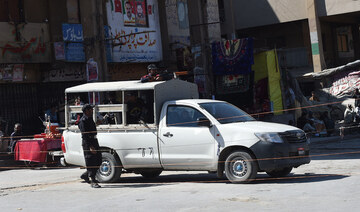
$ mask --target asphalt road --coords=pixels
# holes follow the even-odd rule
[[[93,189],[88,184],[80,182],[79,175],[84,171],[77,168],[65,168],[61,167],[30,169],[25,168],[0,171],[0,197],[1,211],[93,211],[97,210],[108,211],[222,211],[226,210],[249,211],[360,211],[360,140],[356,137],[345,140],[321,138],[313,141],[311,145],[312,159],[311,163],[295,169],[288,177],[276,179],[271,178],[263,173],[258,174],[256,182],[249,184],[232,184],[224,179],[218,179],[215,175],[204,172],[165,172],[158,178],[154,180],[146,180],[138,175],[130,174],[123,174],[120,183],[102,184],[102,189]]]

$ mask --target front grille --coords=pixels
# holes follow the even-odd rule
[[[295,131],[288,131],[281,133],[279,133],[280,137],[285,141],[283,142],[292,143],[299,143],[306,142],[307,140],[306,135],[303,131],[297,130],[293,130]]]

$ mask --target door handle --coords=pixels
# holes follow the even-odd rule
[[[174,135],[169,132],[165,133],[167,134],[163,134],[163,136],[168,137],[172,137]]]

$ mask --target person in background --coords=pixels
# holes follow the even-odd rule
[[[345,135],[346,130],[347,131],[351,132],[351,126],[352,126],[356,123],[354,122],[355,116],[355,111],[353,110],[353,106],[350,104],[349,103],[344,113],[344,120],[345,126],[344,126],[340,128],[340,135],[342,139]]]
[[[90,104],[86,104],[82,107],[83,115],[79,122],[78,126],[81,132],[82,136],[82,144],[86,165],[87,171],[82,174],[80,178],[91,184],[91,187],[95,188],[99,188],[101,187],[95,177],[96,173],[100,166],[102,162],[102,157],[99,146],[98,141],[96,137],[97,133],[96,125],[93,119],[93,106],[89,105]]]
[[[83,101],[82,103],[81,100],[80,96],[77,96],[75,99],[75,106],[78,106],[83,105]]]
[[[353,111],[353,106],[350,104],[349,104],[344,113],[344,120],[345,124],[352,124],[354,122],[355,114],[354,109]]]
[[[151,64],[147,67],[148,71],[148,74],[142,77],[141,77],[140,81],[143,83],[148,82],[159,81],[163,80],[160,74],[156,73],[158,72],[158,69],[156,65],[155,64]]]
[[[297,127],[304,130],[306,132],[314,133],[316,130],[316,128],[312,126],[313,123],[312,122],[308,117],[308,113],[305,111],[303,111],[301,116],[297,119]]]
[[[355,106],[355,111],[354,109],[355,115],[355,121],[358,125],[360,122],[360,105],[356,105],[358,106]]]
[[[81,117],[81,113],[73,113],[71,118],[73,123],[77,125],[79,122]],[[74,105],[76,106],[80,106],[84,104],[81,101],[81,100],[80,96],[77,96],[74,101]]]
[[[355,91],[354,96],[353,94],[353,98],[355,99],[355,108],[358,107],[360,107],[360,92],[358,88],[356,88]]]
[[[331,119],[329,118],[328,111],[324,111],[321,115],[320,119],[323,121],[326,127],[328,137],[329,136],[331,136],[335,130],[335,122]]]
[[[139,124],[140,120],[144,120],[144,115],[145,111],[144,107],[145,105],[143,101],[137,96],[137,92],[129,92],[131,93],[127,93],[125,97],[126,97],[125,102],[127,105],[127,114],[126,112],[127,118],[127,124]]]
[[[21,136],[23,136],[22,129],[22,125],[20,123],[16,123],[14,127],[14,132],[11,134],[10,139],[10,152],[12,152],[13,154],[17,141],[21,139]]]
[[[311,92],[311,97],[308,99],[311,101],[318,101],[319,102],[320,101],[318,97],[316,96],[314,91]]]
[[[315,136],[326,135],[326,128],[325,124],[320,118],[320,114],[317,112],[314,113],[314,116],[311,110],[310,112],[309,110],[308,117],[311,121],[312,122],[312,126],[315,127],[316,131]]]
[[[58,123],[59,121],[57,111],[57,105],[56,103],[52,103],[50,109],[46,110],[45,115],[49,117],[50,117],[50,122],[54,123]]]

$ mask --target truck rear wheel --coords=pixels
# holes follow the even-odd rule
[[[140,174],[145,178],[155,178],[159,176],[162,172],[162,170],[143,170],[145,171],[141,171]]]
[[[121,162],[117,159],[114,155],[107,152],[103,152],[102,155],[102,162],[96,176],[99,182],[106,183],[115,182],[119,180],[121,174],[122,168]]]
[[[226,158],[225,165],[225,174],[229,181],[233,183],[247,183],[254,180],[257,174],[257,167],[256,163],[253,158],[250,154],[244,151],[237,151],[232,153]]]
[[[266,171],[267,174],[272,177],[284,177],[288,175],[292,170],[292,167],[290,167],[286,168],[278,169],[270,171]]]

